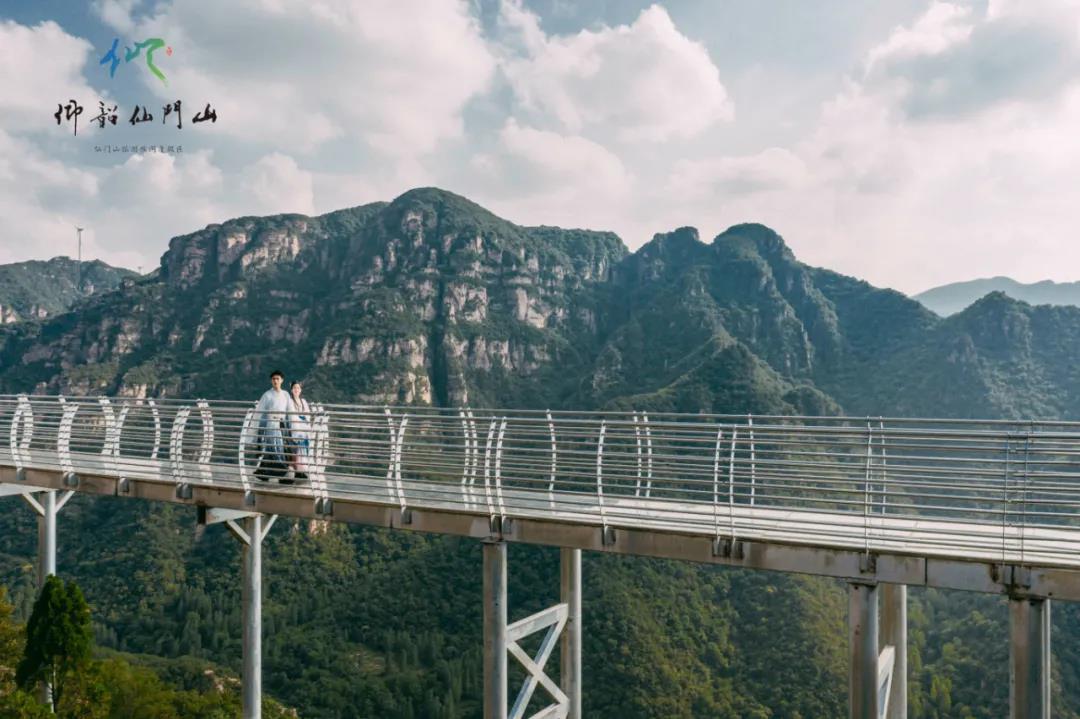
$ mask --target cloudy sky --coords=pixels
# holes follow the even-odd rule
[[[2,0],[0,21],[0,263],[74,253],[74,225],[84,226],[84,256],[150,270],[170,238],[234,216],[283,212],[318,213],[394,197],[412,187],[434,185],[463,194],[513,222],[615,230],[632,249],[677,226],[696,225],[707,240],[737,222],[758,221],[779,230],[801,260],[912,293],[948,281],[1003,274],[1022,280],[1080,280],[1080,8],[1075,0],[982,0],[978,2],[746,0],[471,0]],[[123,48],[155,36],[167,42],[153,57],[167,84],[150,73],[143,56],[123,63]],[[96,146],[181,145],[181,153],[105,153]],[[53,119],[58,104],[74,98],[84,106],[76,137],[70,122]],[[101,101],[119,106],[119,122],[102,129],[92,122]],[[118,37],[122,60],[113,77],[99,61]],[[162,121],[162,105],[181,100],[183,128]],[[128,120],[135,105],[148,105],[155,121],[132,126]],[[219,121],[194,125],[191,116],[210,102]]]

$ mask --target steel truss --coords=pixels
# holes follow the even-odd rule
[[[561,557],[561,602],[511,624],[507,623],[507,546],[504,541],[493,539],[484,542],[484,719],[581,719],[581,680],[580,549],[563,549]],[[508,656],[512,656],[526,672],[525,679],[508,711]],[[561,685],[546,672],[547,663],[559,642],[562,648],[562,664]],[[537,689],[542,687],[552,702],[531,715],[527,713]],[[535,654],[530,655],[521,645],[523,639],[542,632],[544,636]]]

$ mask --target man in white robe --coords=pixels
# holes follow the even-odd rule
[[[254,475],[260,480],[267,481],[273,477],[282,477],[287,471],[284,443],[283,426],[286,421],[289,407],[289,394],[281,388],[285,377],[280,370],[274,370],[270,376],[272,388],[263,393],[256,407],[256,413],[258,417],[258,441],[261,455]]]

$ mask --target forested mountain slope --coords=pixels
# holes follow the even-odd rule
[[[112,267],[98,260],[80,263],[67,257],[58,257],[45,261],[29,261],[0,265],[0,325],[31,319],[40,319],[66,311],[87,296],[116,289],[123,280],[137,277],[136,273],[129,270]]]

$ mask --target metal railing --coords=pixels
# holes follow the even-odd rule
[[[1056,422],[722,415],[627,412],[589,412],[314,405],[306,432],[308,481],[289,488],[258,480],[255,470],[264,449],[264,422],[289,418],[259,416],[252,403],[198,400],[23,396],[0,396],[0,464],[191,485],[210,483],[241,487],[246,492],[279,491],[409,508],[432,508],[502,517],[538,517],[610,527],[656,529],[743,540],[759,538],[876,551],[1080,566],[1080,423]]]

